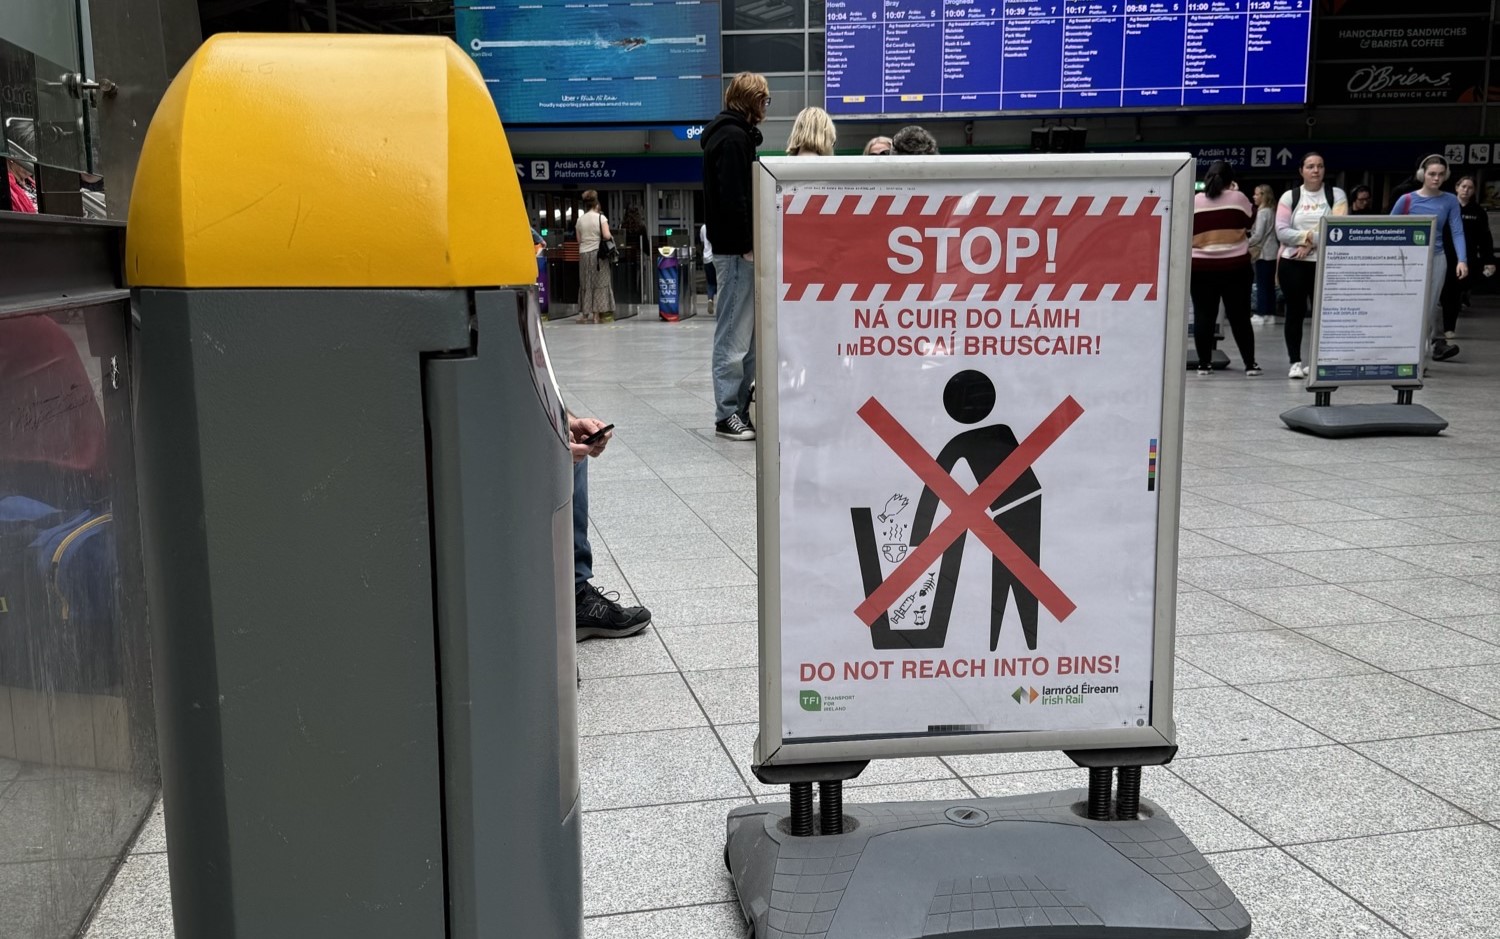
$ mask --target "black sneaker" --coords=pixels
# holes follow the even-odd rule
[[[716,435],[722,438],[734,440],[754,440],[756,435],[754,428],[739,414],[732,414],[728,418],[716,422]]]
[[[1460,347],[1445,340],[1439,340],[1434,343],[1432,355],[1435,360],[1441,361],[1445,361],[1454,357],[1460,352]]]
[[[746,411],[738,415],[743,423],[752,433],[756,432],[756,429],[747,410]]]
[[[590,583],[585,582],[578,590],[576,597],[576,637],[578,642],[593,638],[624,638],[640,632],[652,621],[650,611],[643,607],[623,607],[618,601],[618,592],[603,593]]]

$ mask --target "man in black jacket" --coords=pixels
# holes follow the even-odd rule
[[[756,434],[747,412],[754,375],[754,308],[752,168],[762,136],[756,125],[763,122],[770,99],[767,80],[760,74],[745,72],[736,75],[724,94],[724,109],[703,132],[705,209],[708,238],[714,246],[714,265],[718,286],[712,369],[716,403],[715,426],[717,436],[734,440],[753,440]]]

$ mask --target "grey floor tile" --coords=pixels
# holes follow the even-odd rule
[[[1477,638],[1489,643],[1500,645],[1500,615],[1476,616],[1443,617],[1438,620],[1441,624],[1460,633]],[[1441,663],[1431,667],[1438,667],[1457,663]]]
[[[1461,824],[1475,819],[1365,758],[1340,746],[1176,760],[1170,770],[1267,838],[1280,845]]]
[[[1254,939],[1409,939],[1278,848],[1215,855],[1209,859],[1213,866],[1251,915]]]
[[[1362,594],[1418,616],[1437,618],[1449,616],[1500,614],[1500,593],[1452,578],[1437,577],[1420,579],[1358,584],[1351,588]]]
[[[1336,584],[1380,580],[1424,577],[1428,575],[1427,569],[1389,556],[1387,552],[1394,549],[1351,549],[1347,550],[1317,551],[1265,554],[1267,559],[1300,571],[1327,582]]]
[[[689,801],[749,797],[749,791],[713,730],[707,727],[581,738],[580,751],[583,807],[587,811]]]
[[[1407,615],[1400,610],[1336,585],[1309,585],[1294,587],[1229,590],[1217,591],[1221,596],[1276,623],[1293,628],[1354,624],[1406,619]]]
[[[1344,652],[1353,657],[1390,671],[1500,663],[1500,647],[1423,620],[1406,619],[1390,622],[1331,627],[1320,627],[1301,630],[1302,634]]]
[[[726,557],[706,557],[671,559],[659,558],[653,561],[621,561],[621,568],[634,591],[639,595],[649,595],[654,592],[675,590],[689,584],[698,588],[715,588],[752,585],[756,584],[756,573],[741,559],[733,555]]]
[[[167,850],[163,801],[158,797],[150,814],[141,829],[134,844],[131,848],[131,853],[159,853]]]
[[[1399,673],[1405,678],[1492,716],[1500,717],[1500,684],[1494,681],[1495,669],[1491,666],[1470,666],[1405,672]]]
[[[1384,548],[1383,553],[1412,563],[1430,571],[1449,576],[1483,575],[1500,572],[1500,542],[1472,542],[1468,543]]]
[[[1302,845],[1289,849],[1293,855],[1414,939],[1492,939],[1496,933],[1496,911],[1500,906],[1500,830],[1486,824],[1456,828],[1395,834],[1347,841]]]
[[[1315,579],[1305,574],[1260,558],[1248,555],[1228,557],[1187,558],[1179,560],[1178,575],[1181,581],[1193,586],[1209,590],[1262,587],[1279,587],[1316,583]]]
[[[1372,674],[1244,686],[1243,691],[1335,740],[1345,743],[1494,727],[1497,720],[1393,675]]]
[[[747,585],[723,588],[702,588],[644,591],[640,600],[652,609],[654,625],[664,628],[693,625],[737,622],[758,621],[758,605],[756,586]]]
[[[1450,538],[1465,541],[1493,541],[1500,540],[1500,518],[1492,514],[1474,514],[1462,516],[1442,517],[1411,520],[1413,524]]]
[[[1191,486],[1192,491],[1205,497],[1231,505],[1287,501],[1299,498],[1299,492],[1278,486],[1241,480],[1228,485],[1202,486]]]
[[[675,906],[733,901],[733,890],[722,860],[728,811],[753,800],[740,800],[685,803],[584,813],[582,818],[584,915],[588,916],[621,913]]]
[[[1176,657],[1174,663],[1174,689],[1178,692],[1189,689],[1206,687],[1221,686],[1225,683],[1188,662]]]
[[[1178,558],[1186,558],[1228,556],[1242,554],[1241,550],[1192,531],[1183,530],[1179,532]]]
[[[1206,499],[1191,505],[1185,498],[1180,513],[1180,523],[1183,528],[1190,530],[1198,530],[1208,528],[1241,527],[1279,524],[1279,520],[1244,509]]]
[[[706,492],[718,493],[741,492],[756,492],[756,481],[754,477],[746,474],[732,474],[728,476],[675,477],[667,479],[667,483],[678,495],[685,495]]]
[[[1500,514],[1500,492],[1485,492],[1444,495],[1436,497],[1447,503],[1470,513],[1479,513],[1492,515]]]
[[[1454,540],[1449,535],[1405,521],[1380,519],[1380,520],[1326,522],[1308,523],[1306,527],[1361,547],[1383,547],[1441,543]]]
[[[577,644],[577,666],[581,677],[589,679],[672,672],[676,670],[654,629],[650,627],[634,636],[615,639],[592,639]]]
[[[723,669],[687,672],[684,677],[714,725],[750,722],[757,720],[759,712],[758,668],[729,668]]]
[[[1375,520],[1379,516],[1336,502],[1306,499],[1302,501],[1292,501],[1248,504],[1243,508],[1265,516],[1286,522],[1300,524],[1319,522]]]
[[[87,858],[81,859],[0,863],[0,935],[22,939],[75,936],[88,914],[101,886],[109,879],[114,858]],[[114,904],[148,902],[145,897],[123,897],[112,900]],[[114,939],[113,935],[96,931],[89,934],[94,939]]]
[[[685,672],[712,669],[758,667],[759,633],[758,623],[746,622],[674,627],[662,630],[660,634],[678,668]]]
[[[1278,628],[1276,624],[1212,594],[1199,591],[1192,591],[1178,594],[1176,605],[1176,630],[1178,635],[1190,635]]]
[[[1332,742],[1328,737],[1235,688],[1220,686],[1179,691],[1174,697],[1173,716],[1176,723],[1180,758],[1193,758],[1215,755],[1324,745]]]
[[[1487,491],[1491,491],[1491,487],[1485,484],[1487,477],[1481,476],[1401,476],[1401,477],[1382,477],[1379,483],[1385,487],[1420,496],[1429,496]]]
[[[85,935],[85,939],[173,939],[174,931],[170,894],[168,857],[166,853],[131,854],[117,873],[111,888],[104,898]]]
[[[1469,576],[1465,578],[1468,582],[1493,592],[1500,593],[1500,574],[1490,574],[1486,575],[1481,575]]]
[[[587,918],[584,923],[584,939],[664,939],[669,936],[685,939],[744,939],[745,924],[737,903],[716,903],[703,905],[662,909]]]
[[[604,678],[586,680],[579,692],[579,731],[581,736],[603,735],[678,728],[706,725],[707,721],[680,674],[674,673]]]
[[[1265,555],[1274,552],[1330,551],[1355,547],[1338,539],[1295,525],[1272,525],[1238,528],[1201,529],[1200,533],[1215,540],[1254,554]]]
[[[624,568],[654,564],[674,563],[680,566],[690,565],[703,558],[728,558],[735,553],[720,537],[710,532],[696,537],[668,536],[639,537],[618,536],[605,543],[609,554]]]
[[[1342,500],[1351,506],[1387,519],[1427,518],[1446,515],[1465,515],[1466,510],[1441,501],[1435,498],[1417,495],[1372,498],[1348,499]]]
[[[1330,479],[1289,482],[1286,487],[1298,493],[1315,498],[1341,502],[1352,499],[1389,497],[1401,495],[1395,491],[1371,482],[1360,480]]]
[[[1381,741],[1356,745],[1354,749],[1371,759],[1486,821],[1500,821],[1500,805],[1494,797],[1500,788],[1500,729],[1467,733],[1456,733],[1402,740]]]
[[[1214,676],[1231,684],[1324,677],[1372,672],[1373,667],[1314,642],[1289,630],[1278,629],[1251,632],[1179,637],[1176,644],[1177,655]]]

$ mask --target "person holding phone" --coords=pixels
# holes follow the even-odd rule
[[[614,426],[593,418],[580,418],[568,413],[569,446],[574,464],[573,516],[574,534],[576,642],[599,638],[619,639],[638,634],[651,624],[651,612],[643,606],[624,606],[619,602],[620,594],[615,591],[604,592],[592,584],[592,548],[588,536],[588,459],[600,456],[609,444]]]

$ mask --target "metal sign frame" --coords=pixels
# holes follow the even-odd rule
[[[972,753],[1175,747],[1175,726],[1172,715],[1178,530],[1187,300],[1196,161],[1188,153],[1027,156],[765,158],[754,169],[755,252],[763,261],[756,266],[757,355],[764,380],[758,383],[758,595],[760,614],[760,720],[754,760],[759,765],[789,765],[854,760]],[[925,180],[947,182],[1093,181],[1099,178],[1158,179],[1169,188],[1164,322],[1162,328],[1163,363],[1158,482],[1151,710],[1145,726],[1104,729],[935,734],[878,738],[870,736],[808,742],[782,740],[781,478],[778,323],[780,232],[777,203],[781,183],[908,183]]]
[[[1323,332],[1323,301],[1329,264],[1327,251],[1330,229],[1377,227],[1397,229],[1424,229],[1428,232],[1427,257],[1423,276],[1422,301],[1418,316],[1420,334],[1423,330],[1428,312],[1425,306],[1430,295],[1437,221],[1435,217],[1416,215],[1394,216],[1324,216],[1320,220],[1318,231],[1319,258],[1317,268],[1311,315],[1312,323],[1311,344],[1308,351],[1311,364],[1305,386],[1309,392],[1346,386],[1386,386],[1415,389],[1423,387],[1422,368],[1429,360],[1431,336],[1419,335],[1413,362],[1389,363],[1359,363],[1365,366],[1397,366],[1415,364],[1414,376],[1406,379],[1390,376],[1319,378],[1320,350]]]

